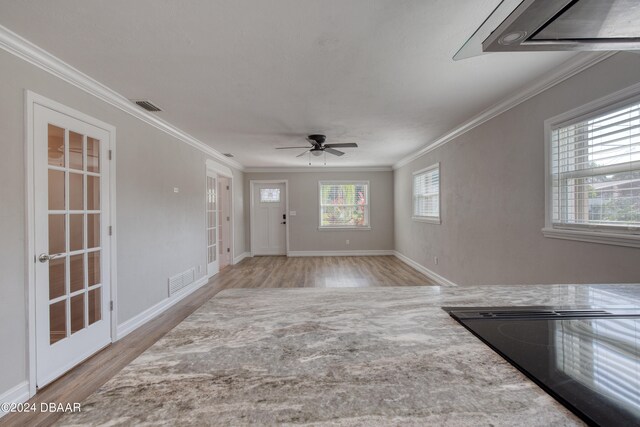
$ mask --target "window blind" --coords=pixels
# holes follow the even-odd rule
[[[325,182],[320,182],[320,227],[333,228],[348,228],[369,227],[369,186],[367,182],[351,182],[347,183]]]
[[[439,195],[440,190],[439,169],[439,164],[426,170],[415,173],[413,179],[413,216],[416,218],[425,218],[439,220],[440,216]]]
[[[594,114],[589,117],[580,118],[567,125],[561,125],[551,129],[552,210],[551,215],[554,226],[573,228],[600,228],[604,230],[623,230],[635,232],[640,229],[640,103],[636,102],[629,105]]]

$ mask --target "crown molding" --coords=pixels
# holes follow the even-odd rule
[[[367,167],[316,167],[311,166],[307,167],[246,167],[244,170],[245,173],[281,173],[304,172],[346,172],[344,173],[353,172],[388,172],[393,170],[391,166]]]
[[[567,61],[560,67],[534,83],[524,90],[506,98],[456,127],[433,142],[393,164],[393,169],[400,168],[453,140],[478,126],[507,111],[577,74],[616,54],[618,52],[597,52],[584,55],[579,55]]]
[[[87,75],[5,27],[0,25],[0,48],[16,56],[49,73],[146,123],[189,145],[227,165],[240,170],[244,170],[243,165],[236,161],[228,158],[213,148],[166,121],[139,108],[125,97]]]

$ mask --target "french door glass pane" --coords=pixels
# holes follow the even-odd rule
[[[66,337],[66,300],[62,300],[49,306],[50,334],[50,344],[57,342]]]
[[[100,141],[91,137],[87,137],[87,171],[89,172],[100,173]]]
[[[88,252],[88,286],[92,286],[100,284],[100,277],[101,272],[100,263],[100,251],[93,252]]]
[[[70,257],[70,292],[72,293],[82,289],[84,289],[84,254],[78,254]]]
[[[49,210],[65,210],[65,173],[57,170],[48,170],[48,206]]]
[[[69,216],[69,229],[70,247],[70,251],[75,251],[84,249],[84,215],[80,214],[73,214]]]
[[[69,169],[84,170],[83,163],[83,135],[70,131],[69,134]]]
[[[66,236],[65,215],[55,214],[50,214],[48,223],[49,241],[49,255],[57,254],[66,252]]]
[[[100,246],[100,214],[87,214],[87,249],[95,248]]]
[[[75,333],[84,328],[84,293],[71,297],[70,302],[70,312],[71,334]]]
[[[48,164],[54,166],[65,167],[64,156],[64,129],[57,127],[53,125],[49,124],[48,127]]]
[[[84,208],[83,195],[84,197],[83,186],[83,175],[76,173],[69,173],[69,210],[83,210]]]
[[[100,178],[93,176],[87,176],[87,210],[100,210]]]
[[[51,300],[59,297],[65,294],[66,263],[66,257],[54,259],[49,261],[49,299]]]
[[[97,321],[101,320],[101,287],[88,291],[88,316],[89,326]]]

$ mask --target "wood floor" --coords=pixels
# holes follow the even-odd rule
[[[209,283],[193,293],[162,314],[125,337],[101,351],[37,393],[29,402],[35,403],[39,409],[41,402],[68,403],[81,402],[208,300],[224,289],[235,288],[359,287],[398,286],[416,286],[433,285],[428,278],[392,256],[360,257],[309,257],[289,258],[284,257],[261,257],[247,258],[237,265],[227,267],[213,278]],[[0,425],[31,426],[48,426],[59,418],[60,414],[35,412],[26,414],[10,414],[0,419]]]

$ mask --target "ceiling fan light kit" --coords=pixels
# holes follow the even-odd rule
[[[311,155],[318,157],[324,154],[325,156],[325,160],[324,164],[326,165],[326,153],[328,153],[337,156],[341,156],[345,154],[344,152],[334,148],[358,148],[357,143],[347,143],[325,144],[326,136],[319,134],[314,134],[307,136],[307,140],[311,145],[311,147],[304,146],[286,147],[277,147],[276,150],[293,149],[305,149],[307,150],[295,157],[301,157],[305,154],[309,153],[309,165],[311,165]]]

